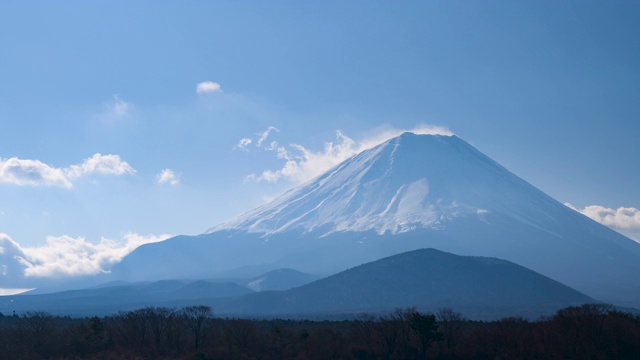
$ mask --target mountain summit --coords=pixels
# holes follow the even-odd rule
[[[293,230],[300,230],[306,233],[320,230],[326,234],[343,231],[374,231],[379,234],[389,233],[394,234],[407,232],[421,228],[442,229],[453,219],[461,217],[484,219],[489,212],[531,217],[532,212],[548,211],[548,205],[554,206],[558,203],[513,174],[456,136],[430,135],[418,135],[411,133],[405,133],[380,145],[354,156],[312,181],[288,192],[271,202],[233,220],[209,229],[207,234],[223,230],[234,230],[271,235]],[[521,204],[531,204],[532,201],[542,201],[542,206],[525,209]]]
[[[361,264],[406,251],[429,247],[460,255],[495,257],[514,262],[568,285],[597,299],[640,307],[640,244],[635,242],[565,206],[515,175],[458,137],[404,133],[345,161],[322,175],[235,219],[212,228],[202,235],[191,237],[182,236],[138,248],[113,269],[113,277],[134,280],[210,276],[219,272],[255,267],[261,271],[286,267],[312,273],[333,273]]]

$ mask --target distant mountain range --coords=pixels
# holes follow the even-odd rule
[[[443,307],[453,308],[473,318],[483,319],[517,315],[535,317],[553,312],[563,307],[596,301],[587,296],[557,282],[513,263],[493,258],[459,256],[432,249],[421,249],[397,255],[352,268],[329,277],[287,290],[254,292],[242,285],[248,281],[217,283],[206,281],[185,282],[176,280],[129,284],[115,283],[96,288],[37,295],[26,294],[0,298],[0,312],[8,314],[14,311],[40,310],[61,314],[87,315],[106,314],[148,306],[180,306],[196,304],[212,305],[217,314],[252,316],[298,316],[327,317],[341,315],[348,316],[363,312],[386,312],[398,307],[414,306],[423,311],[434,311]],[[307,275],[286,269],[268,273],[248,282],[250,284],[260,280],[264,286],[287,288],[287,283],[309,279]]]
[[[406,251],[429,247],[462,255],[495,257],[517,263],[601,300],[619,304],[640,306],[640,244],[568,208],[504,168],[458,137],[406,133],[352,157],[317,178],[282,195],[271,202],[228,222],[215,226],[200,236],[179,236],[163,242],[141,246],[112,269],[111,280],[124,279],[134,281],[174,278],[206,278],[235,269],[257,267],[263,270],[290,268],[308,273],[329,274]]]
[[[404,134],[352,157],[327,172],[260,207],[197,236],[178,236],[162,242],[142,245],[106,274],[83,278],[65,286],[79,289],[61,292],[52,278],[48,289],[40,286],[32,294],[0,297],[0,313],[40,310],[61,314],[101,314],[147,306],[177,306],[208,303],[219,314],[267,316],[325,316],[367,311],[388,311],[396,307],[414,306],[428,311],[447,306],[480,319],[515,314],[533,317],[551,313],[561,307],[599,300],[622,306],[640,307],[640,244],[635,242],[559,203],[455,136]],[[20,248],[9,239],[0,238],[0,278],[3,287],[25,287],[24,265],[20,260]],[[317,274],[335,274],[319,281]]]

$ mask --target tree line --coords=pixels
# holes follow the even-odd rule
[[[71,318],[54,316],[44,312],[28,312],[17,315],[0,315],[0,359],[541,359],[640,359],[640,317],[602,304],[589,304],[559,310],[555,315],[535,321],[512,317],[486,322],[468,320],[452,309],[443,308],[435,313],[422,313],[413,308],[399,309],[384,315],[360,314],[349,320],[325,321],[269,319],[265,320],[216,317],[209,306],[189,306],[181,308],[148,307],[104,317]]]

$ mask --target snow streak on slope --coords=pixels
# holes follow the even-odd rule
[[[488,212],[505,210],[524,197],[537,198],[537,202],[555,202],[490,159],[456,136],[405,134],[362,152],[315,179],[238,218],[210,229],[207,234],[222,230],[234,230],[270,234],[291,230],[299,230],[305,232],[320,230],[325,234],[343,231],[375,231],[380,234],[388,232],[394,234],[422,228],[438,229],[445,226],[449,220],[460,217],[483,217]],[[511,210],[512,216],[529,217]]]

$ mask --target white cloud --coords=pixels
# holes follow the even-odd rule
[[[157,177],[158,183],[161,184],[168,184],[172,186],[176,186],[179,185],[180,181],[178,177],[177,177],[171,169],[165,169],[161,171],[161,172]]]
[[[298,144],[292,144],[288,147],[280,146],[274,142],[265,149],[275,151],[277,158],[283,160],[284,164],[280,169],[263,171],[260,175],[252,174],[245,179],[252,181],[260,181],[275,182],[283,178],[298,183],[312,179],[345,160],[365,150],[373,147],[405,132],[411,132],[418,134],[445,135],[450,136],[454,134],[444,127],[421,125],[409,130],[390,128],[379,130],[359,141],[355,141],[339,130],[336,133],[336,142],[326,142],[323,150],[314,152]]]
[[[134,174],[136,171],[127,162],[122,160],[119,155],[110,154],[104,155],[97,153],[92,156],[93,157],[87,158],[82,164],[69,166],[65,171],[69,178],[77,178],[83,175],[97,173],[97,174],[112,175]]]
[[[621,207],[617,209],[608,208],[597,205],[593,205],[587,206],[582,209],[578,209],[569,203],[565,203],[565,205],[600,223],[613,229],[639,242],[640,242],[640,210],[632,207]]]
[[[76,179],[84,175],[92,174],[119,175],[136,173],[134,169],[117,155],[110,154],[105,156],[97,153],[80,164],[76,165],[72,165],[67,168],[57,168],[37,160],[10,158],[5,160],[0,158],[0,183],[8,183],[20,186],[57,186],[67,188],[73,188],[72,180]]]
[[[103,238],[96,244],[87,241],[82,237],[76,238],[64,235],[59,237],[51,236],[47,237],[46,245],[38,247],[22,247],[5,234],[0,234],[0,238],[11,243],[15,249],[14,259],[24,266],[24,275],[28,277],[50,277],[88,275],[109,272],[111,266],[119,262],[127,255],[140,246],[144,244],[162,241],[172,236],[170,235],[156,235],[143,236],[133,233],[128,233],[119,241]]]
[[[220,84],[215,82],[209,81],[203,81],[205,82],[198,83],[196,88],[196,92],[199,94],[207,93],[222,92],[222,90]]]
[[[272,141],[269,146],[268,146],[263,149],[272,151],[274,150],[277,150],[278,146],[278,143],[276,141]]]
[[[246,151],[248,146],[252,143],[252,140],[249,138],[241,138],[238,143],[235,147]]]
[[[257,147],[261,147],[263,143],[267,138],[272,131],[279,132],[279,129],[276,128],[272,126],[269,126],[265,132],[263,132],[257,141],[256,144]]]
[[[71,188],[72,184],[67,177],[63,169],[56,168],[46,164],[38,160],[20,159],[14,157],[5,160],[0,158],[0,183],[9,183],[21,186],[57,186],[67,188]]]

